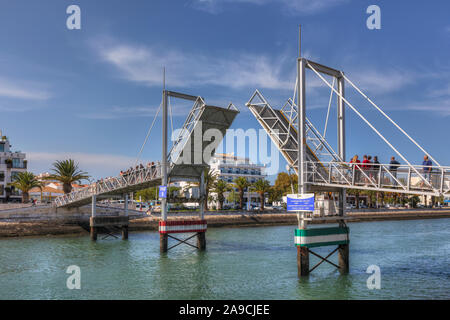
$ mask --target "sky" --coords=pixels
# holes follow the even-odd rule
[[[161,102],[162,70],[166,67],[166,87],[170,90],[203,96],[208,104],[227,106],[230,101],[241,111],[233,124],[232,129],[259,129],[260,125],[244,105],[257,88],[274,107],[279,108],[294,92],[298,51],[298,26],[302,24],[302,56],[342,71],[442,165],[450,165],[449,131],[450,111],[450,3],[446,1],[426,1],[303,0],[194,0],[175,1],[63,0],[14,1],[0,0],[0,131],[9,138],[14,150],[26,152],[30,171],[35,173],[48,172],[54,161],[72,157],[94,178],[116,175],[121,170],[134,164],[157,109]],[[347,157],[366,154],[378,155],[381,163],[387,163],[394,153],[348,106],[346,110]],[[345,97],[412,163],[420,164],[424,154],[347,85]],[[306,113],[319,131],[323,132],[331,91],[309,70],[306,75]],[[161,159],[161,123],[158,117],[141,157],[145,162]],[[191,105],[183,100],[171,100],[174,129],[182,125]],[[81,8],[81,29],[69,30],[66,25],[68,6],[74,4]],[[366,11],[371,4],[379,5],[381,12],[381,29],[368,29],[366,22],[370,15]],[[336,101],[333,97],[326,139],[336,147]],[[259,151],[255,152],[245,152],[253,161],[260,162]],[[281,171],[285,171],[285,161],[277,153]]]

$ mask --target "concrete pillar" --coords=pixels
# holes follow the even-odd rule
[[[307,247],[305,247],[297,246],[297,257],[298,275],[299,277],[308,276],[309,274],[309,252]]]
[[[199,196],[200,200],[199,205],[199,217],[202,221],[204,218],[204,213],[205,201],[207,201],[207,199],[205,199],[205,186],[204,175],[205,173],[203,169],[199,180]]]
[[[128,206],[129,208],[128,203],[129,198],[128,194],[125,194],[124,197],[124,215],[127,216],[128,216]]]
[[[205,250],[206,248],[206,232],[199,232],[197,235],[197,246],[199,250]]]
[[[349,244],[345,244],[343,245],[339,245],[338,254],[338,258],[339,272],[342,274],[348,274],[349,272]]]
[[[97,239],[97,227],[93,226],[95,217],[96,215],[96,202],[97,196],[93,194],[92,199],[91,210],[90,229],[90,237],[92,241],[96,241]]]
[[[127,240],[128,238],[128,226],[122,226],[122,240]]]
[[[96,241],[97,239],[97,227],[91,226],[90,229],[90,237],[92,241]]]
[[[205,181],[204,177],[206,171],[202,170],[199,183],[200,202],[199,205],[199,217],[202,221],[204,218],[204,211],[205,201],[207,201],[206,197],[205,196]],[[205,250],[206,248],[206,237],[205,232],[201,232],[197,233],[197,246],[199,250]]]
[[[168,235],[166,234],[160,233],[160,252],[163,253],[167,252],[168,250]]]

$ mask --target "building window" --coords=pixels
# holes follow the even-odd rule
[[[21,158],[13,158],[12,160],[13,168],[21,168],[22,166],[20,159]]]
[[[16,180],[19,173],[20,172],[14,171],[12,171],[11,174],[11,181],[15,181]]]
[[[5,144],[4,143],[0,143],[0,152],[4,152],[5,148]]]
[[[5,178],[5,174],[2,170],[0,173],[0,182],[3,182]]]

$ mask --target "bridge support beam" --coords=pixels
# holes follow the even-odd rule
[[[202,250],[206,250],[206,233],[204,232],[201,232],[197,233],[197,248],[202,251]]]
[[[305,72],[306,61],[301,56],[301,28],[300,26],[299,35],[299,56],[297,60],[297,76],[298,80],[297,85],[297,113],[298,129],[297,133],[298,149],[298,156],[297,160],[298,168],[298,193],[303,194],[307,192],[305,168],[306,154],[306,134],[305,130],[306,118],[306,102],[305,95],[306,91]],[[309,250],[305,247],[297,246],[297,257],[298,277],[309,276]],[[304,213],[298,213],[299,229],[307,229],[307,223],[304,218]]]
[[[200,220],[204,220],[205,203],[207,200],[205,196],[205,190],[206,192],[205,183],[205,170],[202,170],[202,172],[199,181],[199,191],[200,195],[199,212],[199,216]],[[206,236],[205,232],[201,232],[197,233],[197,248],[200,250],[205,250],[206,248]]]
[[[91,211],[91,215],[92,219],[95,218],[96,214],[96,203],[97,197],[98,196],[94,195],[92,197]],[[90,227],[90,237],[92,241],[96,241],[97,239],[97,227],[91,224]]]
[[[345,90],[344,86],[345,84],[345,80],[343,76],[339,76],[341,77],[337,77],[338,91],[339,92],[338,101],[338,154],[341,159],[344,163],[346,160],[346,151],[345,108]],[[349,271],[349,244],[338,245],[338,256],[339,272],[342,274],[347,274]],[[338,214],[343,217],[345,216],[346,194],[346,189],[339,190],[338,203]],[[339,224],[342,227],[346,226],[342,219]]]
[[[339,245],[338,252],[338,258],[339,272],[342,274],[348,274],[349,272],[349,244],[342,244],[344,245]]]
[[[167,138],[168,132],[167,128],[168,120],[168,93],[165,88],[165,69],[164,72],[164,87],[162,97],[163,110],[162,115],[162,159],[161,166],[162,174],[161,172],[162,180],[162,186],[167,186],[168,182],[167,171]],[[168,251],[168,235],[160,233],[160,252],[164,253]],[[167,221],[167,198],[161,198],[161,220],[165,222]]]
[[[302,277],[310,275],[309,274],[309,252],[307,247],[305,247],[297,246],[297,259],[298,273],[298,277]]]

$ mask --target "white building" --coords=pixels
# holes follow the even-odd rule
[[[251,163],[249,159],[235,156],[233,153],[227,154],[220,154],[218,153],[211,157],[210,166],[210,172],[217,174],[217,178],[223,180],[231,185],[237,177],[245,177],[250,184],[252,184],[260,179],[265,179],[266,177],[264,172],[265,166]],[[198,186],[191,186],[186,182],[181,182],[176,185],[181,188],[186,198],[198,198],[199,196]],[[251,205],[259,205],[260,203],[259,194],[255,192],[250,192],[247,190],[244,194],[244,207],[249,201]],[[211,190],[208,197],[216,199],[213,201],[209,201],[208,206],[218,206],[217,195],[213,192]],[[228,201],[229,191],[223,194],[225,198],[224,207],[230,207],[234,204]],[[237,188],[234,188],[237,196],[239,196],[239,192]],[[235,203],[238,204],[239,200]]]
[[[7,137],[2,135],[0,130],[0,202],[21,202],[21,192],[10,185],[10,183],[14,180],[18,173],[26,171],[27,167],[27,160],[25,160],[26,154],[19,151],[12,152],[10,143]]]

